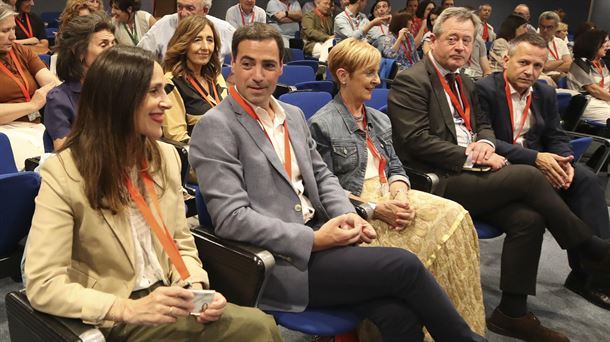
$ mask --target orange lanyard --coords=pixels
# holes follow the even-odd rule
[[[241,15],[242,23],[243,26],[246,26],[245,16],[243,10],[242,10],[240,5],[237,6],[239,6],[239,10]],[[250,24],[254,23],[255,17],[255,8],[253,8],[252,11],[252,16],[250,22]]]
[[[601,63],[596,61],[592,61],[592,64],[600,75],[601,77],[601,81],[600,79],[599,85],[603,88],[605,84],[603,70]]]
[[[27,29],[17,17],[15,17],[15,21],[17,24],[20,27],[27,37],[28,38],[32,38],[33,36],[33,30],[30,21],[29,16],[26,12],[22,15],[25,17],[28,29],[27,27]]]
[[[328,20],[328,16],[324,16],[317,7],[316,9],[315,7],[315,12],[320,19],[320,24],[325,33],[329,31],[326,24],[327,24]],[[329,24],[328,26],[330,26]]]
[[[352,29],[352,30],[356,30],[359,26],[360,22],[360,20],[358,16],[355,17],[357,18],[355,27],[354,28],[354,23],[351,17],[347,12],[347,9],[345,9],[344,12],[345,16],[347,17],[349,22]]]
[[[515,124],[513,104],[509,83],[506,76],[506,70],[503,75],[505,83],[505,93],[509,110],[510,117],[511,123],[511,127],[513,131],[513,139],[512,143],[515,144],[520,136],[528,117],[529,112],[532,100],[532,95],[531,92],[528,96],[526,104],[522,114],[522,120],[520,125],[518,129],[514,135],[515,129]]]
[[[246,112],[250,116],[259,123],[268,140],[273,146],[273,142],[266,130],[260,119],[250,104],[236,91],[235,86],[228,89],[230,94],[235,100]],[[287,117],[283,122],[284,134],[284,161],[283,165],[290,181],[292,182],[292,173],[291,156],[291,152],[289,134],[287,123]]]
[[[554,38],[553,39],[552,43],[553,45],[553,49],[549,48],[549,53],[556,59],[554,60],[559,60],[559,56],[558,52]],[[553,54],[553,50],[554,48],[554,52]]]
[[[158,197],[152,180],[148,172],[143,170],[138,173],[143,181],[146,191],[150,197],[161,220],[163,227],[161,227],[154,217],[152,211],[139,191],[130,178],[127,181],[127,188],[133,201],[163,247],[173,265],[179,273],[182,280],[186,281],[191,276],[187,269],[176,244],[168,230],[163,220]],[[146,163],[144,163],[143,168],[146,168]]]
[[[405,55],[411,64],[415,64],[413,63],[412,54],[413,52],[411,44],[409,38],[405,36],[404,39],[400,38],[401,40],[401,45],[404,51],[405,51]],[[405,41],[406,39],[406,44],[408,45],[405,45]]]
[[[10,78],[18,85],[27,102],[29,102],[31,98],[29,92],[28,82],[23,71],[21,64],[16,57],[13,49],[9,50],[9,54],[15,65],[18,71],[19,75],[23,81],[23,83],[2,63],[0,63],[0,70],[6,74]]]
[[[363,123],[365,134],[367,144],[368,148],[375,159],[379,160],[378,169],[381,184],[387,184],[388,182],[387,178],[385,174],[385,168],[387,161],[383,155],[378,151],[373,142],[369,134],[368,133],[368,129],[366,117],[366,110],[363,104],[361,111],[363,118]]]
[[[462,105],[453,92],[450,88],[447,82],[436,66],[434,65],[439,80],[445,91],[449,96],[452,104],[460,116],[464,121],[466,128],[470,131],[472,131],[470,121],[470,113],[471,111],[469,102],[465,96],[463,91],[463,87],[461,79],[458,74],[456,78],[456,82],[458,86],[462,102],[465,108],[462,107]]]
[[[215,99],[215,103],[209,100],[209,96],[200,86],[194,79],[188,76],[187,75],[187,79],[190,83],[195,89],[198,93],[212,108],[216,106],[220,101],[220,99],[215,85],[211,85],[210,87],[213,88],[214,95]]]

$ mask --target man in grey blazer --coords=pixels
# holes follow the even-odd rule
[[[200,186],[217,234],[222,237],[245,242],[267,249],[275,255],[276,263],[262,297],[260,307],[267,310],[301,311],[308,307],[344,306],[371,320],[378,326],[385,341],[419,341],[423,339],[422,326],[426,326],[436,341],[480,341],[481,337],[473,333],[456,311],[439,285],[413,254],[403,249],[378,247],[360,248],[353,245],[375,239],[375,231],[362,219],[358,217],[334,175],[329,171],[317,151],[301,110],[276,100],[271,96],[282,70],[283,45],[281,36],[277,30],[266,24],[255,23],[236,30],[232,46],[232,65],[236,86],[230,89],[230,95],[203,117],[193,131],[189,158],[197,173]]]
[[[448,8],[437,18],[433,31],[431,52],[420,62],[398,74],[392,85],[388,100],[388,112],[392,123],[394,148],[404,165],[437,173],[441,179],[440,194],[461,204],[475,217],[491,223],[506,232],[502,256],[501,282],[502,300],[487,322],[490,330],[505,335],[527,340],[568,341],[564,335],[542,326],[535,316],[527,311],[527,296],[535,294],[537,272],[543,235],[546,226],[563,249],[571,249],[580,254],[587,270],[603,269],[606,275],[610,267],[609,243],[593,235],[589,227],[572,213],[540,171],[530,165],[507,165],[506,159],[496,153],[496,139],[486,116],[480,109],[474,84],[468,77],[459,74],[459,69],[468,61],[479,21],[477,16],[465,8]]]

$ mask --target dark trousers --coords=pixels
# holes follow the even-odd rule
[[[362,316],[371,320],[379,329],[385,341],[423,341],[422,325],[426,327],[436,341],[484,341],[481,337],[472,332],[468,325],[457,312],[444,291],[415,255],[405,249],[381,247],[341,247],[312,253],[309,265],[309,307],[324,307],[341,306],[350,308]]]
[[[543,235],[546,227],[553,235],[561,247],[565,249],[573,248],[592,237],[591,229],[571,211],[567,204],[552,187],[542,173],[532,166],[524,165],[510,165],[496,172],[479,173],[475,172],[465,172],[448,178],[444,196],[463,205],[473,216],[495,225],[506,233],[502,254],[501,287],[503,291],[519,294],[535,294],[537,272]]]

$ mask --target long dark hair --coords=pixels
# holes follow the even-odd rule
[[[147,95],[152,77],[155,59],[152,53],[135,47],[121,46],[106,50],[96,59],[86,74],[79,102],[78,114],[72,130],[60,151],[69,148],[84,182],[85,195],[93,209],[107,209],[117,214],[127,207],[130,201],[125,185],[131,170],[140,166],[142,162],[147,161],[151,175],[161,171],[163,175],[163,188],[165,183],[165,174],[161,167],[161,158],[157,143],[152,139],[136,132],[136,113]]]
[[[515,33],[517,28],[527,23],[526,19],[519,15],[511,14],[505,19],[501,25],[496,38],[504,38],[507,42],[515,38]]]
[[[115,28],[106,14],[95,12],[86,16],[76,17],[66,23],[64,28],[58,37],[55,50],[58,54],[56,70],[58,77],[62,80],[68,82],[72,81],[77,82],[81,80],[84,72],[83,61],[84,55],[86,54],[90,39],[93,34],[101,31],[108,31],[114,34]]]
[[[434,1],[430,0],[424,0],[420,2],[416,11],[415,16],[421,19],[426,19],[428,18],[424,18],[424,14],[427,7],[431,2],[434,6],[432,10],[429,12],[431,12],[438,7]]]
[[[608,32],[601,30],[594,29],[592,30],[586,31],[580,34],[576,40],[573,47],[573,54],[574,58],[585,58],[589,60],[593,60],[596,56],[598,51],[602,46],[605,42],[605,40],[608,36]]]

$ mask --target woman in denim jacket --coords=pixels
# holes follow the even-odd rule
[[[372,91],[379,83],[378,70],[381,56],[377,49],[366,43],[350,38],[336,45],[329,54],[328,64],[335,80],[339,85],[339,94],[330,102],[318,111],[309,121],[310,132],[317,143],[317,148],[330,169],[338,178],[343,188],[357,196],[373,208],[368,219],[376,230],[378,238],[374,244],[406,248],[417,255],[445,289],[460,313],[475,332],[484,333],[485,325],[479,269],[478,239],[470,217],[465,209],[455,202],[430,194],[410,189],[409,180],[392,146],[392,128],[389,118],[383,113],[363,104],[371,98]]]

